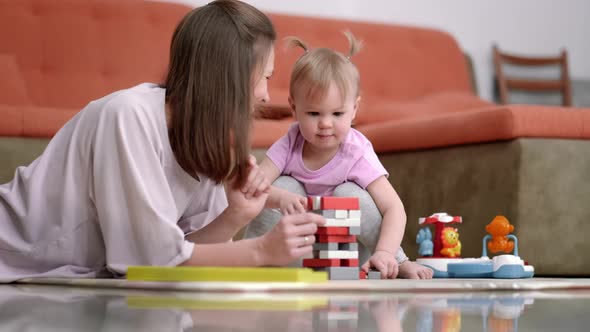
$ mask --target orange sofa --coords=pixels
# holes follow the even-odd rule
[[[353,60],[360,69],[363,101],[355,126],[370,139],[390,174],[390,180],[404,201],[408,216],[408,225],[403,245],[410,256],[415,258],[417,218],[441,211],[465,217],[460,229],[465,257],[480,255],[484,226],[497,214],[505,214],[514,225],[521,244],[520,253],[543,275],[589,275],[590,263],[578,252],[590,252],[590,244],[584,237],[590,213],[580,202],[590,200],[590,190],[586,184],[590,178],[590,110],[524,105],[498,106],[477,97],[474,92],[467,60],[453,37],[441,31],[423,28],[271,14],[279,34],[275,72],[271,82],[271,100],[254,124],[253,145],[258,156],[284,133],[291,122],[287,105],[288,79],[292,65],[300,54],[300,50],[283,50],[282,36],[293,35],[301,37],[311,45],[332,47],[345,51],[348,45],[341,31],[348,29],[365,42],[365,49]],[[132,0],[0,0],[0,164],[0,184],[10,180],[17,166],[27,164],[40,154],[53,134],[89,101],[115,90],[146,81],[160,82],[166,69],[169,40],[175,24],[190,8],[179,4]]]
[[[166,70],[170,39],[175,25],[190,8],[176,4],[152,2],[139,0],[0,0],[0,125],[0,134],[4,136],[50,137],[88,102],[116,90],[146,81],[162,81]]]
[[[352,60],[361,72],[362,105],[354,126],[371,140],[381,160],[390,173],[390,180],[404,201],[408,219],[403,245],[411,257],[416,257],[417,247],[415,237],[419,228],[417,219],[441,211],[463,216],[464,224],[459,226],[464,257],[480,257],[486,225],[497,215],[505,215],[516,227],[515,233],[520,241],[519,254],[535,266],[537,275],[590,275],[590,262],[582,253],[590,252],[590,244],[585,235],[589,230],[590,211],[584,204],[590,197],[590,109],[526,105],[495,105],[476,96],[473,89],[469,63],[454,38],[445,32],[425,28],[281,15],[271,15],[281,38],[291,34],[301,37],[312,46],[330,47],[346,51],[347,43],[341,32],[347,28],[365,42],[364,50]],[[271,105],[265,108],[263,115],[270,119],[261,119],[255,123],[254,145],[259,155],[284,132],[292,120],[288,116],[287,97],[289,73],[292,65],[300,54],[301,50],[285,50],[278,43],[275,73],[271,82]]]
[[[341,31],[349,29],[364,42],[364,50],[352,59],[361,72],[362,107],[355,122],[356,127],[371,139],[378,153],[440,147],[453,145],[496,141],[523,137],[590,138],[590,127],[583,127],[590,119],[588,109],[522,105],[499,106],[481,99],[475,95],[467,60],[454,38],[445,32],[426,28],[366,23],[327,19],[270,14],[279,34],[275,72],[271,84],[271,104],[265,108],[265,116],[271,119],[258,121],[253,142],[254,147],[266,148],[283,134],[291,121],[289,117],[287,100],[290,70],[302,51],[298,49],[285,50],[280,39],[290,35],[300,36],[312,46],[331,47],[346,52],[348,45]],[[277,130],[261,130],[269,127]]]

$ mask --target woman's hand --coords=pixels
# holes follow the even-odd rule
[[[275,266],[284,266],[301,257],[312,253],[313,246],[315,239],[314,235],[318,226],[322,226],[326,220],[320,215],[312,213],[302,213],[285,216],[267,233],[259,238],[259,246],[263,264]]]
[[[244,225],[246,224],[258,215],[264,206],[270,190],[270,185],[265,176],[256,163],[256,159],[251,155],[249,160],[248,175],[245,183],[240,189],[234,189],[231,180],[226,187],[228,202],[228,209],[231,214],[238,216]]]
[[[288,215],[301,213],[305,213],[307,205],[307,198],[293,193],[288,192],[284,192],[281,196],[279,206],[280,204],[280,210],[283,215]]]
[[[371,266],[381,272],[381,279],[393,279],[397,277],[399,270],[399,266],[394,254],[386,251],[380,250],[376,250],[375,252],[366,263],[362,265],[361,269],[367,273],[368,273]]]

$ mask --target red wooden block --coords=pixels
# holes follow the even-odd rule
[[[337,267],[341,266],[341,260],[339,259],[316,259],[306,258],[308,259],[303,259],[303,267],[308,267],[312,268],[317,267]]]
[[[359,205],[359,201],[358,197],[336,197],[329,196],[325,197],[322,197],[321,209],[326,210],[358,210],[360,209]]]
[[[349,228],[347,227],[318,227],[317,230],[316,234],[323,235],[349,235]]]
[[[316,235],[316,242],[319,243],[352,243],[356,242],[356,236],[354,235]]]
[[[364,270],[359,270],[359,278],[360,280],[367,279],[367,275],[366,272],[362,271]]]
[[[340,261],[341,266],[346,267],[357,267],[359,266],[359,262],[358,259],[341,259]]]

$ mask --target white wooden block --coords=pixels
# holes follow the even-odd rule
[[[360,227],[360,218],[354,218],[351,217],[347,218],[348,221],[356,224],[357,222]]]
[[[328,312],[323,312],[319,312],[321,318],[324,320],[358,320],[358,312],[352,311],[346,311],[334,312],[336,311]]]
[[[337,219],[327,218],[324,227],[360,227],[360,219],[353,220],[349,219]]]
[[[320,251],[319,254],[319,258],[322,259],[358,259],[358,251],[345,251],[338,250],[334,251]]]
[[[349,210],[348,213],[348,217],[351,218],[359,218],[360,220],[361,215],[361,211],[359,210]]]
[[[349,217],[348,212],[348,210],[334,210],[335,214],[334,218],[341,219],[345,219]]]

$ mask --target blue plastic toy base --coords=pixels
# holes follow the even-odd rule
[[[494,278],[512,279],[523,278],[529,278],[533,277],[534,272],[528,272],[524,270],[523,266],[514,264],[510,265],[505,265],[501,266],[498,270],[494,272]]]
[[[420,262],[419,258],[417,262],[432,269],[434,278],[487,278],[510,279],[532,278],[534,274],[534,271],[525,271],[524,265],[516,264],[505,264],[501,266],[495,272],[493,269],[493,263],[491,260],[485,261],[478,261],[462,262],[462,259],[455,259],[443,266],[440,263],[437,269],[426,262]]]
[[[486,262],[466,263],[451,263],[447,264],[447,268],[449,277],[454,278],[493,278],[493,266],[491,260]]]
[[[433,270],[433,278],[449,278],[448,272],[439,270],[425,264],[423,265],[430,268]]]
[[[492,239],[491,235],[484,236],[483,241],[483,253],[481,258],[470,258],[466,259],[460,258],[440,258],[424,257],[418,258],[416,262],[432,269],[434,278],[489,278],[510,279],[531,278],[534,274],[534,267],[529,266],[525,269],[524,261],[518,257],[518,240],[515,235],[510,234],[506,236],[514,241],[513,255],[508,254],[497,256],[490,260],[487,255],[487,241]],[[422,244],[426,233],[430,233],[429,228],[422,228],[417,237],[417,241]],[[494,264],[498,270],[494,271]]]

